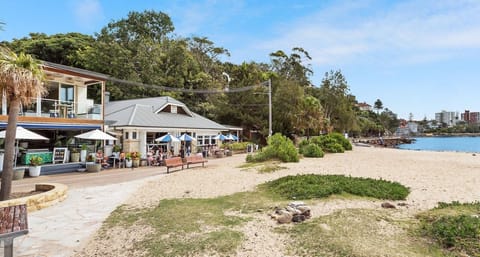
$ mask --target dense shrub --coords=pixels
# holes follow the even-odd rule
[[[302,149],[301,153],[306,157],[320,157],[320,158],[324,156],[324,152],[322,150],[318,145],[311,143],[299,149]]]
[[[463,256],[480,256],[480,218],[478,215],[480,212],[480,202],[470,203],[465,203],[453,202],[451,203],[439,203],[439,206],[423,214],[419,215],[422,222],[421,230],[422,234],[438,242],[443,247],[453,252]]]
[[[263,185],[267,190],[288,199],[307,199],[327,197],[334,194],[347,193],[360,196],[372,197],[380,199],[403,200],[409,195],[409,189],[399,183],[382,180],[376,180],[368,178],[360,178],[348,177],[341,175],[319,175],[309,174],[305,175],[288,176],[272,181],[268,182]]]
[[[311,142],[316,144],[321,147],[323,151],[330,153],[342,153],[346,150],[352,150],[352,146],[349,140],[347,139],[342,135],[338,133],[332,133],[330,134],[314,137],[311,140]]]
[[[333,138],[342,146],[344,150],[352,150],[352,146],[351,142],[347,139],[346,140],[345,136],[339,133],[332,133],[328,135],[326,135]]]
[[[246,151],[248,144],[253,144],[250,142],[237,142],[229,144],[229,149],[236,151],[244,150]]]
[[[251,155],[247,155],[247,162],[262,162],[268,160],[277,159],[283,162],[298,162],[299,160],[298,154],[296,149],[292,141],[286,137],[281,135],[280,133],[276,133],[276,134],[268,138],[268,145],[260,150],[258,153]]]
[[[310,144],[310,141],[305,139],[303,140],[299,143],[299,153],[302,154],[303,154],[303,151],[304,147]]]

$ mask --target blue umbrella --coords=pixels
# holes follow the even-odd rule
[[[219,140],[222,141],[227,140],[226,136],[222,135],[224,134],[220,134],[214,137],[215,140]]]
[[[181,141],[187,141],[185,142],[195,141],[196,139],[192,137],[185,133],[186,134],[182,134],[178,139]]]
[[[155,140],[155,141],[160,142],[177,142],[181,141],[177,138],[168,133],[168,134],[165,135],[156,139]]]
[[[227,140],[231,140],[238,141],[238,137],[236,137],[236,136],[232,134],[228,134],[226,137]]]

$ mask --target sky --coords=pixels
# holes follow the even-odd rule
[[[346,78],[351,92],[360,101],[372,105],[379,98],[385,107],[398,114],[399,118],[408,119],[411,113],[416,120],[435,118],[435,113],[444,110],[462,113],[467,110],[480,112],[480,86],[478,82],[480,74],[480,0],[419,0],[415,1],[361,0],[352,1],[306,0],[142,0],[133,1],[121,0],[0,0],[0,22],[4,22],[0,37],[0,41],[10,41],[28,36],[32,32],[50,34],[74,32],[94,35],[110,22],[126,18],[130,11],[154,10],[163,12],[170,16],[175,27],[175,34],[181,37],[199,36],[206,37],[218,46],[228,49],[231,55],[222,60],[238,64],[253,61],[270,63],[269,54],[281,49],[289,55],[293,47],[301,47],[309,53],[313,60],[305,60],[305,64],[310,64],[314,74],[311,78],[313,85],[319,86],[326,72],[340,70]]]

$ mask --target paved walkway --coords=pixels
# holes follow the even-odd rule
[[[71,256],[76,249],[81,249],[88,240],[115,208],[124,202],[128,196],[134,192],[148,180],[158,178],[166,174],[166,167],[143,167],[134,169],[119,169],[105,170],[98,173],[71,173],[42,176],[34,178],[27,178],[13,182],[13,191],[28,191],[33,190],[36,183],[49,182],[62,183],[69,186],[67,199],[62,202],[48,208],[33,212],[28,214],[29,232],[26,236],[19,237],[14,240],[14,257],[64,257]]]

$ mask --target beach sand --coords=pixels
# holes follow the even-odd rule
[[[366,177],[396,181],[410,188],[411,192],[406,201],[407,205],[406,213],[412,214],[435,207],[438,202],[449,202],[454,201],[471,202],[480,200],[480,156],[469,153],[411,151],[385,148],[363,147],[354,147],[353,151],[349,151],[343,154],[328,154],[323,158],[304,158],[298,163],[286,163],[280,165],[287,168],[271,173],[260,173],[238,167],[245,162],[245,153],[219,159],[210,159],[205,168],[198,167],[172,173],[149,182],[125,201],[126,206],[139,207],[149,207],[155,205],[162,199],[191,197],[196,198],[207,198],[254,190],[258,184],[288,175],[303,174],[341,174],[356,177]],[[276,224],[265,215],[258,215],[254,224],[245,226],[244,231],[247,239],[235,256],[282,256],[282,238],[270,231]],[[128,256],[124,249],[132,246],[125,241],[125,231],[110,231],[107,237],[95,235],[83,250],[79,251],[76,256]],[[380,208],[382,201],[354,200],[335,200],[312,207],[313,216],[326,215],[343,208]],[[142,237],[143,230],[138,229],[128,236]],[[248,236],[260,231],[261,237]]]

